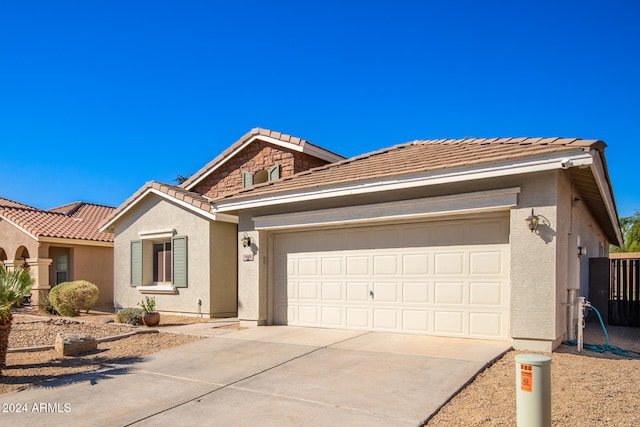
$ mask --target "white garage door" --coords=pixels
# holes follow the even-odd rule
[[[415,333],[448,336],[502,339],[509,338],[509,272],[508,217],[496,217],[482,220],[451,221],[300,232],[282,233],[274,235],[275,260],[274,265],[274,322],[278,324]]]

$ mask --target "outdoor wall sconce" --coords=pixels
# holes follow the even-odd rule
[[[526,221],[528,225],[528,228],[533,232],[538,228],[539,222],[539,216],[534,214],[534,210],[532,207],[532,211],[530,216],[526,218]]]
[[[245,248],[251,245],[251,239],[245,232],[241,240],[243,247],[245,247]]]

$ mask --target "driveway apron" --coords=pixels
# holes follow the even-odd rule
[[[2,424],[25,425],[42,422],[72,426],[174,425],[267,426],[331,425],[361,425],[404,426],[418,425],[436,411],[488,364],[510,348],[509,342],[445,338],[374,332],[274,326],[234,331],[154,354],[140,362],[129,365],[116,365],[96,372],[74,375],[24,390],[0,396],[0,420]]]

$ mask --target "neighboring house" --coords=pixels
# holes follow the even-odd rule
[[[179,187],[155,182],[148,182],[126,201],[103,224],[100,230],[114,232],[115,268],[114,304],[116,308],[133,307],[147,294],[154,294],[159,311],[202,315],[207,317],[236,316],[238,309],[237,286],[237,217],[213,212],[210,200],[257,184],[287,179],[298,172],[340,160],[342,157],[298,138],[263,129],[256,128],[245,135],[196,173]]]
[[[62,282],[74,280],[86,280],[96,284],[99,289],[98,304],[113,305],[113,234],[100,232],[97,227],[116,208],[81,202],[77,202],[47,210],[43,210],[6,199],[0,198],[0,260],[9,268],[27,267],[35,280],[32,289],[32,304],[37,304],[41,292],[46,292],[53,286]]]
[[[310,164],[290,175],[271,176],[272,161],[259,161],[260,175],[243,153],[252,142],[277,150],[281,135],[254,129],[180,187],[149,183],[119,208],[101,229],[115,231],[116,306],[134,306],[143,293],[162,292],[159,309],[194,314],[200,307],[205,315],[237,313],[243,327],[278,324],[424,334],[455,337],[510,340],[515,348],[550,351],[564,339],[572,321],[567,321],[567,302],[577,294],[588,296],[588,258],[608,255],[608,244],[622,241],[602,141],[567,138],[510,138],[414,141],[345,160],[312,145],[320,164]],[[173,277],[163,275],[173,256]],[[169,255],[171,239],[183,239]],[[528,222],[539,221],[532,232]]]

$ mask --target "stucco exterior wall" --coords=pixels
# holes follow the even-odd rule
[[[78,245],[73,248],[71,257],[72,261],[71,280],[86,280],[97,285],[99,292],[99,297],[97,302],[103,304],[112,304],[114,295],[113,290],[113,271],[114,266],[113,257],[113,247],[102,247],[82,246]],[[55,280],[55,276],[50,276],[50,280]]]
[[[210,221],[191,212],[182,207],[156,195],[148,195],[136,205],[134,209],[123,216],[115,225],[114,233],[115,239],[115,257],[114,298],[116,308],[136,307],[145,295],[155,296],[157,311],[191,314],[197,314],[200,309],[202,314],[207,317],[211,315],[211,303],[210,294],[211,282]],[[188,284],[187,288],[176,288],[173,294],[146,294],[131,285],[130,270],[130,241],[140,239],[139,232],[175,229],[175,235],[188,235],[188,261],[187,266]],[[152,285],[151,267],[145,262],[146,267],[143,271],[143,285]],[[197,305],[200,300],[201,306]]]
[[[211,306],[211,312],[213,317],[221,317],[236,316],[238,304],[237,271],[237,252],[236,248],[237,236],[237,224],[221,222],[213,222],[211,225],[210,242],[211,254],[210,276],[212,279],[210,284]]]
[[[550,351],[556,338],[556,312],[557,308],[556,291],[556,252],[558,243],[557,198],[556,174],[552,172],[526,175],[520,182],[521,190],[517,207],[511,209],[511,335],[514,341],[514,347]],[[526,219],[531,213],[532,208],[542,218],[537,232],[532,232],[527,228]]]
[[[267,233],[255,231],[251,213],[241,216],[238,226],[237,250],[238,256],[238,316],[241,326],[251,327],[264,325],[267,321],[268,311],[267,303],[268,299],[268,278],[267,274],[268,268],[269,245]],[[251,240],[251,245],[245,249],[239,241],[245,233]],[[253,257],[253,261],[246,259]]]
[[[15,227],[11,224],[0,218],[0,248],[4,250],[9,261],[15,259],[18,250],[22,245],[29,251],[29,257],[35,258],[39,256],[38,247],[39,245],[37,241],[30,236]]]

